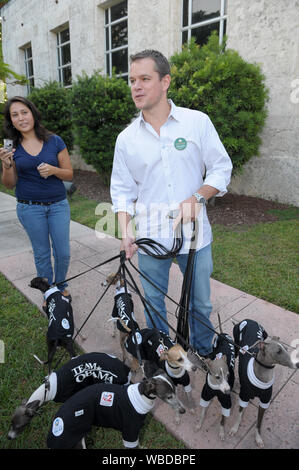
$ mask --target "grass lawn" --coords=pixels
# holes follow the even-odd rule
[[[52,401],[41,408],[41,412],[33,419],[31,423],[17,439],[9,441],[7,436],[13,411],[22,399],[29,398],[32,393],[42,382],[47,372],[46,368],[39,365],[32,355],[36,354],[41,358],[47,358],[47,351],[45,337],[47,329],[47,321],[37,308],[30,303],[4,276],[0,273],[0,337],[4,342],[5,347],[4,362],[0,364],[1,403],[0,408],[1,421],[0,428],[0,449],[46,449],[46,440],[52,419],[59,406]],[[148,415],[146,422],[140,434],[140,443],[148,449],[178,449],[185,448],[183,443],[177,440],[168,432],[164,426]],[[87,448],[92,449],[116,449],[123,448],[121,434],[114,430],[94,428],[87,439]],[[60,352],[55,355],[55,362],[59,359]],[[61,364],[68,359],[66,355]],[[81,351],[77,348],[79,355]]]
[[[218,225],[213,226],[214,241],[213,245],[214,263],[213,277],[222,282],[292,311],[299,312],[298,277],[298,239],[299,231],[298,210],[295,208],[276,212],[280,220],[272,223],[258,224],[250,227],[242,226],[228,228]],[[0,365],[1,403],[0,448],[13,449],[30,449],[45,448],[46,438],[53,414],[57,411],[58,404],[48,403],[17,440],[8,441],[6,437],[12,413],[21,399],[29,397],[33,390],[41,384],[46,370],[36,362],[32,355],[36,354],[42,358],[47,357],[45,337],[47,321],[33,305],[0,274],[0,338],[5,342],[5,362]],[[148,416],[140,437],[141,444],[149,449],[167,449],[184,448],[184,444],[172,437],[160,423]],[[102,216],[94,214],[98,204],[74,193],[71,203],[71,219],[93,228]],[[123,448],[120,433],[109,430],[93,430],[87,440],[87,447],[97,449],[101,448],[110,449]],[[104,214],[107,226],[111,235],[115,235],[113,215]],[[0,184],[0,191],[5,189]]]

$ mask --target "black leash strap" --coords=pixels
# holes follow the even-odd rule
[[[193,275],[194,260],[194,256],[196,252],[196,246],[198,235],[198,224],[197,220],[193,222],[193,229],[187,263],[184,275],[182,287],[181,295],[179,303],[180,304],[178,316],[177,329],[177,333],[179,333],[179,336],[177,336],[176,340],[183,348],[184,346],[181,342],[180,337],[183,337],[188,344],[189,342],[189,308]]]
[[[131,312],[128,313],[131,318],[132,332],[135,344],[137,357],[140,366],[143,371],[143,365],[140,350],[140,346],[137,340],[136,330],[134,321],[132,317]],[[120,272],[121,272],[124,283],[124,287],[126,295],[128,295],[125,264],[126,258],[126,253],[123,249],[120,253]]]

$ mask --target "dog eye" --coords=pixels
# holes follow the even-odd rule
[[[183,358],[179,358],[178,361],[178,362],[182,362],[183,360]]]
[[[220,379],[220,375],[216,375],[215,377],[218,381]]]

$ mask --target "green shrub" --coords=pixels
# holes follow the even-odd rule
[[[266,102],[269,95],[264,83],[264,78],[258,65],[248,63],[242,59],[236,51],[225,49],[225,44],[219,47],[219,40],[217,34],[212,34],[207,44],[201,47],[195,43],[194,38],[182,48],[182,52],[173,55],[170,60],[172,66],[171,70],[172,78],[169,95],[176,105],[199,110],[209,115],[223,143],[233,162],[234,170],[239,169],[253,156],[258,155],[258,149],[261,142],[260,134],[266,118]]]
[[[92,165],[107,183],[112,167],[115,143],[117,136],[130,122],[134,116],[136,109],[131,97],[129,86],[123,79],[114,77],[111,78],[103,76],[97,71],[91,77],[84,74],[78,77],[72,88],[73,114],[73,121],[75,129],[75,143],[79,145],[81,157],[88,163]]]
[[[70,90],[63,87],[57,82],[48,82],[45,86],[38,88],[34,88],[28,97],[37,107],[42,116],[42,124],[48,129],[61,137],[64,141],[69,151],[73,148],[73,134],[71,112],[71,94]]]

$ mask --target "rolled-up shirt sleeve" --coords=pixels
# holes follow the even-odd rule
[[[204,180],[204,184],[217,188],[219,192],[216,196],[223,196],[227,191],[227,186],[229,185],[232,171],[232,162],[223,145],[216,130],[209,117],[206,116],[205,128],[201,138],[202,153],[206,169],[206,174]]]
[[[138,190],[137,185],[132,176],[128,168],[124,157],[125,155],[125,150],[122,145],[120,136],[117,137],[115,148],[113,166],[112,170],[110,187],[110,191],[112,202],[112,210],[114,213],[121,212],[126,212],[133,216],[134,216],[135,210],[134,204],[138,195]]]

